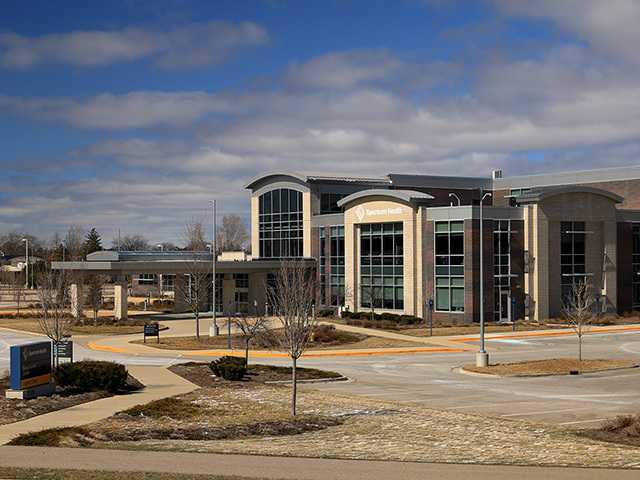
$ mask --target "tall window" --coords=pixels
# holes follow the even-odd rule
[[[392,310],[404,310],[403,273],[403,222],[391,223],[363,224],[360,227],[360,266],[361,308],[382,308]]]
[[[320,269],[321,297],[324,301],[326,297],[327,281],[327,273],[329,276],[329,291],[330,299],[329,304],[333,306],[338,306],[343,305],[345,296],[345,282],[344,233],[344,225],[330,226],[328,238],[323,227],[320,232]],[[329,242],[330,254],[327,260],[325,249],[327,240]]]
[[[633,286],[633,309],[640,309],[640,224],[633,224],[632,230],[633,240],[633,278],[632,282]]]
[[[446,221],[435,223],[435,307],[437,311],[464,312],[464,221]]]
[[[510,320],[510,313],[511,290],[510,286],[511,272],[510,256],[511,224],[509,220],[497,220],[494,225],[493,238],[494,266],[494,313],[496,321]]]
[[[586,277],[585,254],[585,222],[561,222],[561,291],[563,300],[567,298],[572,294],[574,286],[585,281]]]
[[[243,313],[248,313],[248,303],[249,275],[246,273],[234,273],[233,277],[235,285],[234,295],[235,307],[235,311]]]
[[[287,257],[298,257],[303,255],[303,233],[302,192],[290,189],[276,189],[259,196],[259,241],[260,257],[272,258]]]

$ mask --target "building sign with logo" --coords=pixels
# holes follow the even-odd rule
[[[52,352],[51,341],[10,346],[10,388],[13,390],[23,390],[50,383],[52,375]]]
[[[355,213],[358,219],[361,223],[365,218],[370,217],[400,215],[404,212],[402,207],[385,208],[377,209],[372,209],[366,208],[361,205],[355,209]]]

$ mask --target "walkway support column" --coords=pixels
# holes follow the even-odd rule
[[[128,319],[128,282],[123,278],[119,278],[114,285],[114,317],[116,321]]]
[[[185,296],[187,281],[188,281],[187,277],[183,274],[179,272],[175,274],[174,281],[174,313],[183,313],[188,310],[186,302],[184,296]]]
[[[71,314],[76,321],[80,318],[82,311],[82,307],[80,297],[80,286],[76,283],[72,283],[69,287],[69,294]]]

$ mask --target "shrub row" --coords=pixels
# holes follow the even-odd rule
[[[128,373],[124,365],[105,361],[79,361],[81,362],[66,363],[61,365],[54,370],[54,378],[59,387],[73,389],[82,392],[98,391],[105,390],[112,393],[125,390],[127,386]]]
[[[237,381],[243,379],[247,372],[247,366],[244,358],[231,356],[224,356],[211,362],[209,366],[213,373],[218,377],[220,377],[226,380]]]
[[[393,322],[405,325],[417,324],[422,322],[421,318],[411,315],[403,315],[386,312],[380,313],[380,314],[363,311],[359,312],[354,312],[346,311],[342,313],[343,318],[348,319],[360,320],[381,321]]]

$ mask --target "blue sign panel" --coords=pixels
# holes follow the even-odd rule
[[[13,390],[23,390],[50,383],[52,374],[52,351],[51,342],[41,342],[10,346],[10,388]]]

